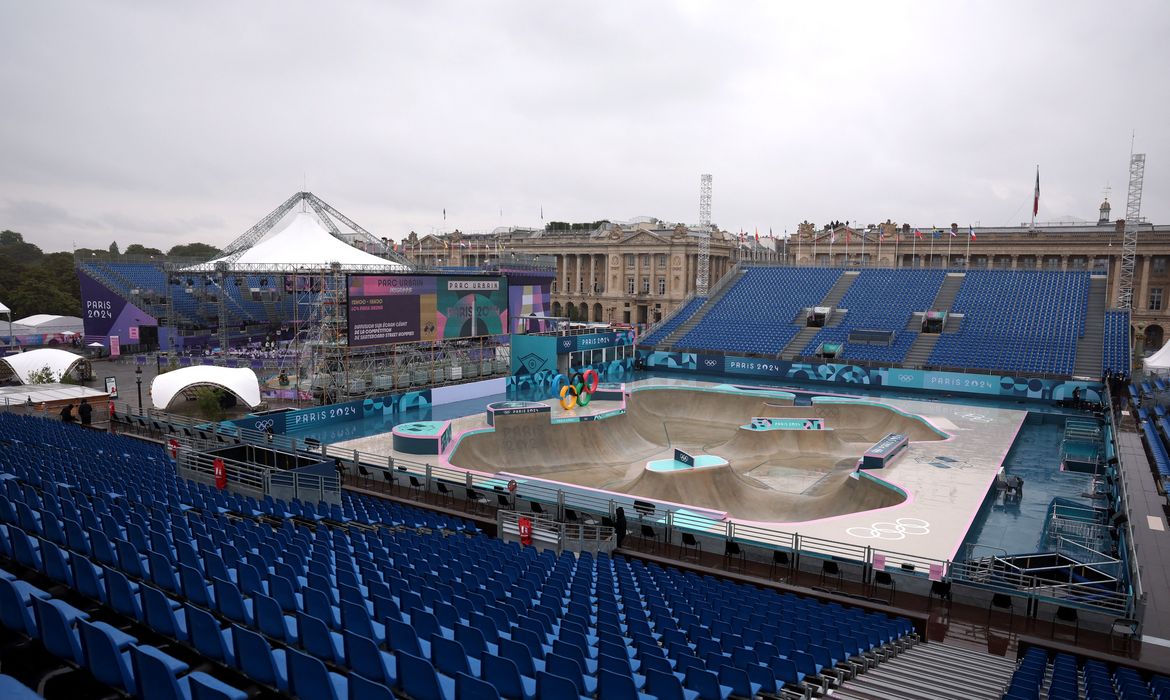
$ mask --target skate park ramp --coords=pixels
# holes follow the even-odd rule
[[[772,522],[799,522],[894,505],[906,500],[904,492],[874,480],[851,478],[856,462],[869,447],[891,432],[908,434],[910,441],[938,441],[947,437],[920,418],[873,402],[836,402],[796,408],[782,398],[700,389],[645,387],[631,392],[625,413],[605,419],[551,424],[548,413],[497,417],[495,430],[464,435],[448,459],[453,466],[492,472],[499,471],[723,511],[738,519]],[[726,466],[665,472],[647,471],[648,461],[671,458],[676,447],[694,454],[711,454],[728,461]],[[746,430],[753,417],[823,418],[827,430]]]

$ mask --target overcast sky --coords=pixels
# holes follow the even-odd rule
[[[378,236],[539,224],[544,220],[626,219],[641,215],[697,223],[700,173],[714,175],[713,220],[725,230],[793,231],[800,220],[896,221],[921,226],[1018,224],[1029,219],[1036,164],[1041,170],[1040,220],[1071,216],[1092,220],[1108,183],[1116,219],[1124,216],[1131,132],[1148,159],[1142,214],[1158,223],[1170,223],[1169,2],[861,2],[857,3],[719,2],[75,2],[0,0],[0,227],[17,230],[48,251],[138,242],[163,248],[194,241],[225,245],[304,185]]]

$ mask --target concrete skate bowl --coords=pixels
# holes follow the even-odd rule
[[[791,399],[707,390],[651,387],[634,390],[628,399],[627,413],[602,420],[551,424],[548,413],[496,417],[496,430],[464,435],[448,458],[453,466],[491,472],[498,471],[722,511],[737,519],[770,522],[800,522],[895,505],[904,501],[907,494],[878,480],[849,478],[860,456],[888,433],[905,433],[912,442],[944,440],[947,436],[922,419],[878,403],[831,403],[802,407],[791,406]],[[718,456],[728,463],[724,466],[674,471],[648,471],[648,461],[672,459],[675,449]],[[754,417],[824,419],[826,430],[744,430]]]

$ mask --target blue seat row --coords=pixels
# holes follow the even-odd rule
[[[1084,334],[1084,322],[1088,307],[1089,273],[1074,271],[997,270],[969,270],[951,306],[951,312],[964,314],[958,333],[943,333],[933,350],[929,362],[933,365],[1016,372],[1070,375],[1075,363],[1077,341]]]
[[[5,414],[0,415],[0,462],[0,552],[169,637],[190,644],[207,657],[237,667],[259,683],[316,698],[385,697],[394,686],[412,697],[454,698],[490,687],[502,695],[528,697],[592,696],[602,688],[618,697],[718,698],[823,682],[849,664],[869,664],[914,636],[908,621],[609,556],[558,556],[488,538],[472,530],[422,531],[377,522],[378,508],[348,494],[342,520],[319,520],[312,526],[284,520],[274,528],[239,500],[224,509],[218,497],[178,478],[158,448],[41,419]],[[113,472],[131,476],[133,488],[110,481]]]
[[[1146,679],[1134,669],[1123,666],[1115,666],[1112,671],[1101,661],[1088,660],[1081,664],[1076,657],[1062,653],[1053,654],[1051,660],[1047,651],[1033,646],[1024,654],[1003,696],[1005,700],[1082,700],[1152,700],[1170,697],[1170,678],[1155,674]]]
[[[1111,371],[1115,372],[1130,371],[1131,367],[1130,348],[1130,315],[1128,310],[1109,310],[1105,311],[1104,326],[1102,364],[1102,372]]]
[[[707,297],[694,297],[661,326],[641,340],[641,344],[651,346],[661,342],[694,315],[697,310],[706,302]]]
[[[675,344],[681,348],[704,349],[774,355],[784,348],[801,327],[794,322],[799,310],[818,304],[842,275],[840,269],[768,267],[748,269],[710,309],[699,323]]]
[[[245,700],[247,694],[203,672],[189,672],[189,666],[153,646],[140,644],[136,638],[105,622],[91,620],[89,614],[0,569],[0,624],[12,631],[40,641],[46,649],[70,667],[88,669],[99,682],[147,700],[179,699],[190,700]],[[10,683],[0,682],[0,690],[17,692]],[[5,692],[4,698],[20,696]]]

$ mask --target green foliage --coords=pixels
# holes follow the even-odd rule
[[[222,406],[223,391],[219,389],[210,387],[203,387],[196,390],[196,406],[199,414],[202,418],[213,421],[221,421],[226,414]]]
[[[162,256],[163,254],[161,250],[156,248],[143,246],[143,245],[135,243],[135,244],[128,245],[123,254],[129,256]]]
[[[112,260],[120,257],[118,244],[114,241],[106,248],[78,248],[72,254],[67,252],[44,253],[38,246],[25,241],[21,233],[4,229],[0,234],[0,300],[12,309],[12,319],[39,313],[73,316],[82,315],[78,276],[75,269],[75,259]],[[188,258],[209,259],[219,253],[219,249],[204,243],[192,243],[173,246],[165,255]],[[164,256],[160,249],[135,243],[126,247],[125,254],[137,256]]]
[[[55,372],[47,365],[39,369],[31,371],[28,376],[27,384],[48,384],[58,382],[59,378]]]
[[[169,256],[193,258],[209,259],[218,254],[220,250],[213,246],[203,243],[195,242],[197,243],[183,244],[174,246],[165,254]]]

